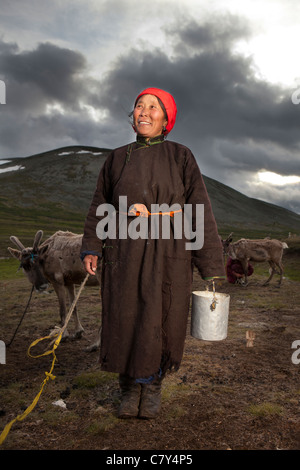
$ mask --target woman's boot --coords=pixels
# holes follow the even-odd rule
[[[153,419],[157,417],[159,413],[161,406],[161,387],[162,379],[156,379],[153,383],[149,384],[142,384],[141,398],[139,412],[139,418],[146,419]]]
[[[134,380],[136,379],[120,374],[119,377],[119,382],[121,390],[121,402],[118,413],[118,418],[133,418],[138,416],[139,411],[139,407],[141,392],[141,385]]]

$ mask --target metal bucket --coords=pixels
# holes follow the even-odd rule
[[[229,294],[227,294],[204,291],[194,291],[192,294],[191,331],[191,335],[196,338],[209,341],[217,341],[225,339],[227,335],[230,297]]]

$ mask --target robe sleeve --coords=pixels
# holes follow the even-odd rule
[[[219,236],[216,222],[213,213],[211,204],[203,178],[195,158],[190,150],[187,149],[184,172],[184,180],[186,203],[192,205],[193,209],[192,228],[194,233],[196,229],[196,204],[204,204],[204,242],[202,248],[192,251],[192,261],[198,270],[202,278],[206,280],[217,278],[225,279],[225,271],[223,255],[223,249],[220,236]]]
[[[86,254],[91,253],[101,257],[102,253],[103,242],[97,235],[96,230],[98,222],[103,218],[95,214],[99,205],[106,203],[110,203],[111,199],[110,165],[111,167],[112,153],[107,158],[100,171],[98,178],[96,187],[88,213],[85,222],[81,250],[81,256],[82,260]]]

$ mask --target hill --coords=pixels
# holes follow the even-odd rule
[[[102,148],[82,146],[60,148],[25,158],[16,158],[0,166],[0,256],[7,256],[7,248],[9,241],[9,236],[13,234],[19,236],[25,244],[31,244],[34,231],[43,228],[46,237],[57,230],[68,230],[81,233],[83,229],[84,220],[94,191],[98,174],[110,150]],[[300,233],[300,216],[283,208],[255,199],[248,197],[213,179],[204,176],[205,181],[219,229],[220,234],[224,236],[232,230],[236,237],[258,235],[263,237],[269,235],[287,237],[288,233]],[[14,166],[15,170],[6,171]]]

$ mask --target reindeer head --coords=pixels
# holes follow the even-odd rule
[[[20,241],[17,237],[11,235],[10,240],[20,249],[18,250],[8,247],[8,249],[12,256],[18,259],[22,268],[30,283],[34,285],[35,289],[38,291],[42,291],[48,288],[48,281],[44,276],[42,267],[43,261],[41,256],[48,247],[44,247],[41,249],[39,249],[39,245],[43,235],[43,231],[39,230],[36,234],[34,240],[32,248],[26,248]]]
[[[222,240],[223,250],[223,255],[228,255],[229,247],[233,239],[232,237],[233,233],[233,231],[227,238],[226,240]]]

